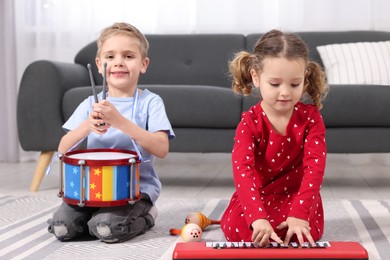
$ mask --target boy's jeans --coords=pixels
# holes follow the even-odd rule
[[[48,221],[49,226],[48,228],[49,232],[54,233],[58,239],[62,241],[71,239],[82,236],[89,233],[108,243],[113,242],[120,242],[128,240],[144,232],[154,226],[154,218],[148,213],[153,204],[147,194],[141,194],[141,199],[135,203],[123,206],[95,208],[93,207],[80,207],[63,203],[57,211],[53,214],[53,218]]]

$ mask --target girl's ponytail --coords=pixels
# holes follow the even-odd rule
[[[242,94],[246,96],[251,94],[252,90],[252,77],[250,72],[253,63],[253,59],[257,59],[252,55],[246,51],[242,51],[236,54],[232,61],[230,61],[229,66],[230,73],[232,78],[232,88],[234,92],[238,94]]]
[[[321,109],[323,105],[322,106],[322,101],[325,97],[328,91],[328,87],[326,81],[326,77],[324,72],[319,64],[315,62],[309,60],[306,70],[304,90],[311,98],[314,105],[319,109]]]

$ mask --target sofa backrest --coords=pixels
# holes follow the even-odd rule
[[[140,84],[158,84],[181,85],[207,85],[225,87],[230,87],[231,85],[228,78],[227,61],[232,58],[234,53],[245,47],[245,36],[236,34],[215,34],[211,35],[201,34],[192,34],[190,35],[148,35],[147,37],[150,44],[149,56],[151,60],[147,73],[140,80]]]
[[[192,34],[188,35],[146,35],[150,45],[149,52],[150,64],[145,75],[141,75],[139,84],[192,85],[210,85],[230,88],[231,84],[228,76],[227,61],[233,57],[234,53],[245,48],[245,36],[238,34]],[[79,51],[75,58],[75,62],[86,67],[88,63],[92,64],[95,82],[99,85],[102,84],[102,77],[97,71],[95,64],[95,57],[97,49],[96,41],[89,44]]]
[[[302,39],[307,45],[309,49],[309,58],[323,66],[322,61],[316,47],[330,44],[345,43],[365,42],[388,41],[390,40],[390,32],[382,31],[325,31],[321,32],[297,32],[296,34],[302,38]],[[262,34],[248,34],[246,41],[246,48],[251,51],[252,51],[255,44]]]

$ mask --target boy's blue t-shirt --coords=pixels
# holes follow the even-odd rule
[[[166,114],[164,103],[161,97],[146,89],[139,93],[135,114],[135,122],[138,126],[151,132],[166,131],[170,140],[175,137],[172,127]],[[161,183],[154,169],[154,156],[149,153],[138,145],[144,161],[140,163],[140,191],[149,195],[153,203],[157,200],[161,189]],[[102,148],[121,149],[135,151],[130,137],[117,129],[111,127],[105,134],[101,135],[92,132],[87,136],[87,149]],[[93,96],[89,96],[80,104],[72,115],[62,127],[67,131],[76,129],[81,123],[87,119],[92,109],[92,105],[95,101]],[[121,114],[130,120],[133,118],[133,109],[134,97],[120,98],[107,97],[107,100],[114,105]],[[102,93],[99,93],[98,98],[102,100]]]

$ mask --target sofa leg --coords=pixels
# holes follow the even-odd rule
[[[54,152],[55,151],[42,151],[39,158],[34,174],[30,188],[31,193],[32,192],[36,192],[38,190],[42,180],[45,174],[46,169],[49,165],[53,156]]]

